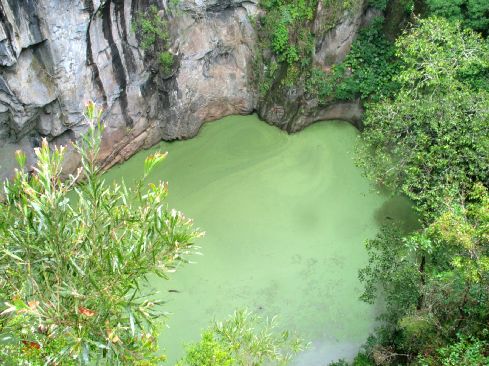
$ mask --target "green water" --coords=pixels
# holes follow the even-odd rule
[[[171,365],[182,355],[184,344],[198,339],[202,329],[209,325],[214,318],[223,319],[236,309],[245,307],[265,315],[278,314],[282,325],[312,342],[312,347],[294,361],[294,365],[319,366],[341,357],[351,358],[373,327],[377,310],[357,300],[361,289],[356,272],[366,263],[365,239],[373,237],[384,219],[404,219],[410,226],[415,220],[407,203],[401,199],[392,199],[374,192],[352,161],[354,145],[357,141],[357,131],[349,124],[342,122],[328,122],[318,123],[295,135],[288,135],[260,121],[254,116],[232,116],[205,126],[197,137],[188,141],[161,144],[150,151],[143,152],[107,173],[113,180],[123,176],[127,183],[142,173],[143,160],[150,152],[158,149],[169,152],[169,158],[151,178],[169,181],[170,193],[169,204],[195,219],[196,224],[208,233],[199,243],[205,256],[194,257],[195,264],[185,266],[168,281],[157,279],[151,285],[160,290],[161,298],[167,302],[164,309],[171,313],[159,343],[166,351]]]

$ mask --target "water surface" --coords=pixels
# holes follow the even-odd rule
[[[319,366],[341,357],[350,358],[364,341],[373,327],[377,310],[357,300],[361,290],[356,271],[367,262],[364,240],[374,237],[383,221],[393,219],[405,220],[410,226],[414,221],[409,205],[403,199],[393,199],[374,191],[352,160],[358,132],[346,122],[320,122],[297,134],[288,135],[258,120],[256,116],[232,116],[205,126],[196,138],[186,141],[161,144],[150,151],[143,152],[107,173],[112,178],[124,177],[127,183],[142,174],[144,158],[153,150],[169,151],[168,159],[150,179],[169,181],[169,205],[182,211],[208,233],[199,243],[205,256],[194,257],[195,264],[184,266],[167,281],[159,279],[152,282],[166,302],[164,310],[171,313],[160,339],[160,346],[166,350],[171,365],[182,355],[184,344],[197,340],[202,330],[215,319],[224,319],[236,309],[245,307],[266,316],[277,314],[283,326],[312,342],[311,349],[298,357],[293,364],[303,366]]]

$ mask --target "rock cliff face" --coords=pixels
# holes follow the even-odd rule
[[[159,141],[189,138],[195,135],[203,123],[231,114],[247,114],[257,111],[267,121],[289,131],[296,131],[319,119],[344,119],[356,122],[360,119],[361,109],[358,103],[333,105],[323,108],[309,100],[299,103],[301,92],[260,99],[253,81],[253,56],[255,51],[256,35],[250,19],[258,13],[257,0],[180,0],[176,9],[166,0],[0,0],[0,179],[10,174],[14,151],[19,148],[26,150],[32,163],[34,149],[43,137],[56,144],[64,144],[79,137],[87,128],[83,115],[84,104],[91,99],[103,106],[105,128],[101,160],[106,168]],[[169,48],[176,60],[171,74],[163,77],[149,60],[139,44],[132,26],[135,16],[155,4],[169,23]],[[315,62],[326,67],[341,60],[347,52],[359,28],[369,15],[362,0],[357,10],[343,14],[334,27],[317,38]],[[319,1],[314,27],[320,27],[322,18],[327,11]],[[74,170],[78,163],[76,155],[72,153],[67,158],[66,171]]]

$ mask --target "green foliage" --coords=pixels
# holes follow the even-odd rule
[[[457,197],[460,193],[468,190],[477,181],[488,181],[487,163],[489,143],[488,139],[489,95],[483,92],[474,92],[467,90],[456,90],[449,94],[433,95],[426,95],[421,98],[414,98],[409,92],[402,90],[394,101],[386,100],[369,107],[364,120],[366,130],[362,137],[365,143],[360,165],[368,169],[367,173],[379,183],[405,194],[418,204],[417,209],[426,221],[436,212],[442,210],[448,197]]]
[[[276,78],[278,70],[285,70],[282,77],[282,84],[291,87],[296,83],[302,71],[308,68],[311,63],[314,46],[314,38],[310,29],[318,0],[301,0],[297,1],[287,0],[261,0],[260,5],[264,11],[262,15],[256,19],[255,24],[258,35],[258,48],[255,62],[261,91],[263,95],[270,89],[272,81]]]
[[[157,45],[157,43],[164,43],[168,42],[169,38],[168,26],[167,22],[159,13],[158,9],[155,5],[151,5],[145,13],[138,13],[133,24],[133,31],[139,35],[142,49],[147,50]]]
[[[364,99],[378,100],[383,97],[392,95],[398,88],[398,83],[393,80],[394,76],[398,74],[400,66],[396,58],[393,44],[385,38],[382,28],[383,18],[377,18],[367,27],[360,32],[343,64],[351,72],[350,83],[351,87],[345,85],[343,91],[340,85],[339,99],[350,99],[345,96],[357,94]]]
[[[123,183],[110,185],[105,182],[96,163],[103,131],[95,105],[91,102],[87,108],[86,117],[90,126],[89,131],[75,147],[81,157],[81,167],[76,175],[62,180],[62,165],[65,149],[56,147],[52,151],[45,140],[36,152],[38,162],[32,175],[25,172],[25,156],[19,151],[18,158],[20,166],[13,181],[3,183],[4,200],[0,205],[0,343],[0,364],[27,365],[63,364],[150,365],[159,363],[162,358],[154,355],[156,348],[156,322],[160,314],[156,307],[158,303],[144,283],[148,275],[155,274],[164,278],[180,264],[185,262],[185,256],[192,251],[192,242],[201,234],[191,228],[191,221],[175,210],[169,210],[165,202],[167,188],[165,183],[145,185],[141,180],[133,190]],[[146,160],[144,168],[145,177],[165,156],[157,153]],[[76,184],[79,177],[83,183]]]
[[[476,31],[480,32],[487,36],[489,29],[489,3],[485,0],[425,0],[430,14],[446,18],[453,21],[458,21],[462,22],[464,26],[471,28]]]
[[[312,44],[311,40],[312,36],[305,27],[305,22],[312,21],[317,0],[303,0],[295,1],[285,0],[263,0],[261,3],[262,8],[266,10],[266,16],[261,21],[266,32],[270,32],[269,40],[270,42],[270,49],[274,52],[278,62],[286,62],[289,66],[297,62],[301,58],[310,59],[312,54]]]
[[[236,361],[232,355],[232,351],[229,347],[225,346],[221,340],[214,334],[212,330],[207,330],[202,334],[202,338],[200,342],[187,347],[185,359],[179,362],[178,365],[199,366],[233,366]]]
[[[382,18],[377,18],[371,25],[361,31],[358,38],[352,45],[351,50],[344,61],[338,68],[341,73],[341,68],[345,68],[352,74],[337,86],[336,97],[341,100],[353,99],[357,97],[376,99],[389,95],[397,88],[397,84],[392,81],[393,77],[398,71],[399,65],[394,56],[394,49],[392,44],[384,37],[382,29]]]
[[[367,354],[363,353],[359,353],[355,358],[352,364],[352,366],[373,366],[375,365],[372,361]]]
[[[319,0],[302,0],[298,1],[286,0],[263,0],[259,3],[264,12],[254,21],[258,36],[258,48],[255,60],[255,69],[262,97],[270,90],[274,82],[278,81],[277,86],[288,89],[299,86],[304,82],[308,93],[315,96],[320,95],[321,99],[332,97],[326,85],[345,78],[346,65],[331,76],[319,69],[312,66],[315,43],[315,37],[331,30],[346,12],[353,11],[362,5],[362,1],[354,0],[322,0],[322,6],[325,10],[319,22],[313,22]],[[340,90],[337,94],[342,94],[342,99],[352,99],[354,93],[349,90]],[[342,84],[346,89],[355,87],[351,85],[347,87],[349,80]]]
[[[397,346],[410,354],[417,354],[422,352],[426,352],[440,343],[439,336],[436,331],[436,319],[428,312],[419,310],[415,311],[411,310],[410,312],[398,321],[398,330],[401,335],[397,341]]]
[[[368,0],[368,5],[378,10],[384,11],[385,10],[387,6],[388,0]]]
[[[171,11],[173,12],[177,12],[180,4],[180,0],[169,0],[168,2],[168,6]]]
[[[330,363],[329,366],[373,366],[376,364],[364,353],[359,353],[354,359],[352,362],[348,362],[343,359],[341,359],[335,362]]]
[[[447,93],[465,86],[475,90],[482,89],[489,91],[489,85],[482,83],[488,80],[489,66],[489,44],[479,35],[468,29],[463,29],[459,23],[448,21],[442,18],[433,17],[422,20],[408,33],[399,38],[396,43],[397,53],[401,59],[404,67],[398,78],[405,90],[411,89],[416,93],[427,93],[440,92]]]
[[[345,14],[345,12],[356,12],[363,6],[363,2],[358,0],[322,0],[322,5],[323,9],[326,9],[325,16],[323,16],[321,20],[321,24],[317,24],[318,28],[321,32],[326,32],[334,28]]]
[[[327,73],[319,68],[315,67],[311,69],[309,77],[306,81],[305,87],[307,93],[311,96],[317,97],[320,101],[326,103],[327,99],[333,97],[335,89],[336,72],[332,74]]]
[[[155,5],[151,5],[145,12],[137,14],[133,23],[132,27],[138,38],[142,49],[145,50],[150,58],[155,58],[163,75],[171,74],[175,61],[174,55],[168,50],[170,38],[167,21],[160,13]],[[172,0],[169,4],[169,8],[174,10],[178,8],[179,0]]]
[[[364,121],[363,146],[359,163],[375,181],[409,197],[415,202],[423,225],[421,230],[406,236],[397,231],[391,226],[384,229],[376,239],[368,242],[369,264],[360,271],[360,278],[366,287],[361,299],[372,303],[380,294],[386,303],[386,311],[381,318],[385,321],[377,333],[377,345],[372,345],[370,351],[374,358],[395,364],[412,360],[418,357],[419,365],[485,364],[486,345],[475,340],[467,341],[469,335],[478,336],[484,334],[489,317],[489,198],[487,189],[489,152],[489,96],[487,84],[482,76],[487,75],[489,52],[487,43],[472,31],[462,29],[460,25],[441,18],[427,18],[396,40],[396,53],[401,63],[401,70],[395,79],[399,84],[399,93],[368,105]],[[457,344],[457,335],[462,337]]]
[[[394,79],[400,68],[399,62],[395,56],[394,45],[385,38],[382,29],[383,18],[377,18],[372,24],[360,31],[357,39],[353,42],[351,50],[343,62],[333,66],[329,73],[317,68],[312,69],[310,77],[306,80],[306,90],[310,95],[315,96],[324,103],[331,99],[342,100],[353,100],[357,98],[375,100],[392,95],[398,89],[399,85]]]
[[[446,366],[457,366],[461,365],[468,366],[480,366],[489,364],[489,346],[488,342],[472,337],[461,337],[458,342],[439,349],[435,355],[421,357],[417,360],[416,365],[423,366],[439,365]]]
[[[290,336],[289,332],[285,331],[280,333],[276,331],[277,326],[275,318],[265,319],[247,311],[236,311],[233,316],[223,322],[217,322],[203,333],[202,338],[198,343],[188,346],[186,356],[179,362],[177,366],[240,366],[285,365],[291,360],[293,356],[304,349],[306,345],[299,339]]]
[[[462,10],[462,4],[466,3],[467,0],[426,0],[426,3],[432,15],[446,18],[449,20],[459,20],[463,19]]]
[[[368,243],[369,265],[360,271],[360,278],[366,287],[362,299],[372,303],[380,291],[386,303],[386,311],[382,318],[385,322],[378,332],[380,342],[395,348],[398,352],[414,356],[418,354],[433,354],[437,348],[442,348],[458,334],[483,334],[485,325],[489,319],[489,309],[487,305],[489,293],[489,198],[487,189],[480,183],[474,186],[472,192],[467,195],[464,205],[454,202],[447,204],[445,211],[421,231],[404,237],[390,228],[384,229],[378,237]]]
[[[406,246],[401,231],[396,226],[391,225],[382,227],[381,231],[375,239],[367,241],[366,247],[369,254],[369,265],[359,271],[359,279],[364,283],[364,291],[360,298],[364,301],[373,304],[378,296],[380,290],[386,302],[386,312],[394,323],[400,319],[411,309],[415,308],[418,299],[420,295],[418,286],[420,279],[420,274],[418,270],[417,264],[413,261],[412,254]]]
[[[421,20],[419,26],[396,41],[397,53],[403,64],[402,70],[396,78],[400,86],[399,92],[394,99],[385,99],[369,107],[364,118],[365,131],[362,138],[365,143],[359,164],[365,168],[369,176],[380,183],[407,195],[417,203],[419,212],[426,217],[443,208],[446,197],[456,197],[461,192],[467,192],[476,181],[488,181],[487,165],[489,149],[489,98],[485,88],[477,89],[469,70],[477,70],[476,75],[488,67],[489,51],[485,42],[473,32],[463,30],[458,26],[439,18]]]
[[[439,352],[442,359],[442,364],[445,366],[456,366],[460,365],[471,366],[485,365],[489,364],[489,357],[487,354],[489,350],[488,343],[475,339],[466,339],[462,338],[458,343],[440,349]]]
[[[167,74],[171,72],[174,64],[174,57],[172,53],[168,51],[164,51],[159,54],[159,59],[160,65],[164,74]]]

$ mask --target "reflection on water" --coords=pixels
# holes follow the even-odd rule
[[[237,308],[248,308],[266,316],[278,314],[282,325],[312,342],[311,349],[297,358],[294,364],[303,366],[322,365],[341,357],[350,358],[366,339],[374,324],[376,309],[357,300],[362,288],[357,277],[357,270],[366,263],[365,239],[372,238],[385,218],[405,220],[409,226],[414,222],[411,210],[405,200],[375,193],[352,161],[353,149],[357,139],[357,132],[351,125],[341,122],[318,123],[297,134],[288,135],[259,121],[255,116],[232,116],[205,126],[197,138],[187,141],[161,144],[157,149],[169,150],[169,157],[160,170],[153,173],[152,180],[168,180],[170,185],[170,205],[183,211],[208,233],[199,243],[205,256],[193,258],[197,263],[183,268],[168,281],[157,279],[152,282],[166,302],[164,309],[171,313],[159,341],[167,354],[171,365],[182,355],[184,344],[198,339],[202,329],[208,326],[214,318],[223,319]],[[127,183],[142,172],[142,163],[148,152],[142,152],[124,164],[111,170],[107,175],[115,180],[123,176]]]

